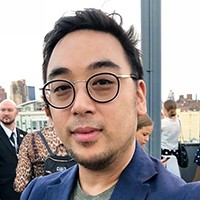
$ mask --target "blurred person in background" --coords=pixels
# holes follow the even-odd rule
[[[148,150],[145,147],[146,143],[149,142],[150,136],[153,131],[154,125],[154,124],[150,116],[146,113],[145,115],[142,115],[138,117],[138,123],[137,128],[136,137],[138,141],[142,146],[145,150],[146,151]],[[166,163],[167,159],[165,158],[161,158],[161,162],[165,167],[166,165]]]
[[[178,141],[180,136],[181,130],[181,126],[180,121],[177,117],[176,108],[177,110],[176,102],[173,100],[168,100],[164,102],[163,107],[163,112],[164,116],[161,120],[161,154],[164,155],[174,155],[178,159],[179,154],[178,151]]]
[[[138,122],[136,136],[137,139],[142,146],[143,147],[145,147],[145,145],[149,140],[151,132],[152,134],[153,128],[154,125],[152,120],[148,114],[143,115],[138,117]]]
[[[18,110],[15,102],[9,99],[4,99],[0,104],[0,199],[3,200],[16,200],[20,199],[20,193],[16,192],[13,187],[13,183],[16,175],[16,170],[18,159],[18,150],[21,143],[23,139],[26,134],[24,131],[16,127],[15,120],[18,114]]]
[[[16,177],[14,183],[14,188],[16,192],[23,192],[23,191],[28,184],[33,178],[44,175],[44,164],[46,159],[49,155],[49,153],[44,143],[39,134],[35,131],[35,132],[27,134],[24,138],[19,150],[19,157],[18,164],[16,170]],[[67,156],[68,154],[66,147],[65,147],[56,133],[52,123],[50,123],[49,126],[42,128],[40,131],[43,135],[48,145],[52,152],[53,153],[58,156]]]

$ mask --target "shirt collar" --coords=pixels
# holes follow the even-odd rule
[[[12,132],[16,133],[15,134],[15,136],[17,132],[16,132],[16,128],[13,129],[15,130],[12,131],[5,126],[1,121],[0,124],[9,138],[11,137]]]

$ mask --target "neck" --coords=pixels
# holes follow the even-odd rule
[[[131,151],[129,151],[127,155],[121,155],[120,159],[118,159],[110,166],[106,169],[101,171],[95,171],[87,169],[82,166],[79,165],[79,179],[80,185],[83,191],[88,194],[92,195],[96,195],[101,193],[107,190],[116,184],[118,180],[120,175],[129,163],[133,156],[135,149],[135,143],[134,145],[134,149],[131,149]]]
[[[13,131],[15,127],[15,124],[14,123],[10,124],[6,124],[2,123],[3,125],[4,126],[10,130]]]

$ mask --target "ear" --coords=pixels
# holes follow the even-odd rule
[[[47,117],[51,118],[51,114],[50,110],[48,106],[45,106],[44,110],[46,114]]]
[[[144,81],[142,80],[138,80],[137,89],[137,95],[136,93],[137,99],[137,114],[139,115],[143,115],[147,112],[146,103],[146,86]]]

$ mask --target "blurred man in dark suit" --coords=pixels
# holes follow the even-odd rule
[[[19,147],[23,138],[26,134],[27,133],[20,129],[15,126],[15,119],[18,114],[18,112],[16,104],[12,100],[6,99],[0,103],[0,199],[3,200],[19,200],[20,198],[20,193],[15,192],[13,188],[13,185],[14,179],[16,175],[16,168],[18,160],[17,156]]]

